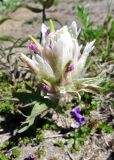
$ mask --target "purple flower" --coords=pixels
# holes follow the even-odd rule
[[[29,41],[29,49],[33,51],[35,54],[38,50],[38,49],[35,43],[31,41]]]
[[[43,89],[44,90],[48,92],[52,89],[45,83],[41,83],[41,85]]]
[[[75,107],[71,112],[71,114],[76,120],[76,125],[80,126],[84,125],[86,120],[85,117],[80,114],[80,110],[81,111],[79,107]]]
[[[36,155],[32,154],[29,156],[29,160],[35,160],[35,156]]]
[[[74,65],[70,63],[70,65],[69,63],[66,69],[66,72],[69,72],[73,70],[74,69]]]

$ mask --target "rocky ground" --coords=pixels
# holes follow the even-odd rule
[[[112,3],[110,7],[110,0],[109,1],[105,0],[60,0],[60,3],[57,5],[46,10],[47,18],[51,17],[53,20],[53,18],[57,18],[62,24],[69,24],[74,20],[78,21],[77,20],[77,18],[75,15],[75,7],[79,4],[81,3],[82,4],[85,6],[87,6],[90,14],[90,17],[94,23],[95,24],[99,24],[103,22],[106,17],[108,13],[109,8],[110,8],[110,12],[114,17],[114,0],[112,0]],[[29,10],[24,8],[21,8],[19,9],[10,16],[15,20],[9,20],[0,25],[0,35],[12,35],[16,37],[20,37],[21,38],[26,37],[30,34],[31,34],[35,35],[39,33],[39,30],[42,22],[42,18],[41,13],[34,13]],[[30,22],[31,20],[31,24]]]

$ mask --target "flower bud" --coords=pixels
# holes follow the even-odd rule
[[[48,92],[51,90],[49,86],[45,83],[41,83],[42,89]]]
[[[74,70],[74,65],[70,63],[70,65],[69,63],[66,69],[66,72],[72,72],[70,71]]]
[[[33,51],[35,54],[38,50],[38,49],[35,43],[31,41],[29,43],[29,49]]]
[[[45,33],[46,38],[50,33],[50,28],[47,28],[47,31]]]

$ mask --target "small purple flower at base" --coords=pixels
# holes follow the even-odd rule
[[[42,89],[48,92],[50,92],[51,88],[45,83],[41,83],[41,85]]]
[[[80,114],[80,110],[81,111],[79,107],[75,107],[71,112],[71,114],[76,120],[76,124],[77,126],[81,126],[84,125],[86,120],[85,117]]]
[[[35,43],[31,41],[29,41],[29,46],[28,44],[30,51],[31,49],[34,53],[38,52],[38,49]]]
[[[70,65],[69,63],[66,69],[66,72],[72,72],[70,71],[74,70],[74,65],[70,63]]]
[[[80,120],[76,122],[76,124],[78,127],[84,125],[86,120],[84,116],[80,116],[82,117],[79,119]]]
[[[29,156],[29,160],[35,160],[36,158],[34,154],[32,154]]]

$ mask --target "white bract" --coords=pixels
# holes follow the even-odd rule
[[[95,41],[86,44],[86,45],[83,49],[81,44],[80,46],[77,39],[80,31],[77,28],[76,22],[72,22],[72,23],[70,27],[64,26],[60,29],[55,31],[43,24],[41,28],[42,36],[41,44],[39,44],[32,36],[31,38],[33,41],[34,45],[36,45],[38,49],[37,53],[32,54],[32,59],[28,58],[27,56],[22,53],[20,56],[21,60],[26,63],[31,70],[35,73],[35,75],[38,79],[38,83],[42,83],[46,85],[45,88],[46,91],[46,86],[50,87],[50,90],[47,90],[49,96],[50,95],[58,94],[58,95],[62,93],[66,94],[67,93],[76,93],[82,89],[80,87],[84,86],[84,80],[83,83],[79,86],[78,85],[78,91],[76,87],[77,87],[76,83],[78,82],[79,84],[79,80],[81,80],[83,70],[85,66],[87,58],[88,57],[90,52],[93,50]],[[34,53],[34,50],[32,45],[32,50]],[[95,89],[95,84],[94,87]]]

